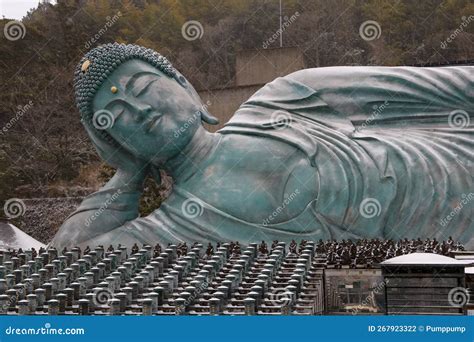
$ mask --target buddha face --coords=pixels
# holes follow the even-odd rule
[[[105,130],[124,148],[138,157],[158,165],[164,162],[178,153],[185,147],[201,124],[200,112],[201,104],[197,96],[193,96],[194,89],[188,91],[185,87],[190,87],[183,78],[183,85],[149,64],[140,60],[130,60],[120,65],[101,86],[96,95],[92,104],[94,113],[104,113],[113,117],[113,124]]]

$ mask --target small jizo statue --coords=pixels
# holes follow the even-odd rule
[[[206,251],[206,255],[207,257],[211,257],[214,253],[214,248],[211,243],[208,243],[208,245]]]
[[[134,245],[133,245],[131,250],[132,254],[135,254],[139,252],[139,248],[137,244],[138,243],[134,243]]]
[[[261,244],[259,246],[258,251],[262,254],[268,254],[268,248],[266,242],[262,240]]]
[[[155,258],[160,256],[162,250],[160,245],[161,244],[157,243],[154,248],[154,252],[153,257]]]
[[[298,248],[296,241],[294,240],[292,240],[289,247],[289,252],[292,254],[297,254],[297,246]]]

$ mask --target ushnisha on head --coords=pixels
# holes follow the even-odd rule
[[[114,43],[97,47],[88,52],[81,60],[76,68],[74,82],[77,105],[81,114],[81,122],[98,136],[115,146],[124,148],[142,158],[151,159],[159,154],[158,159],[165,159],[187,144],[202,120],[210,124],[217,124],[217,119],[210,115],[192,86],[171,64],[167,59],[155,51],[141,46]]]

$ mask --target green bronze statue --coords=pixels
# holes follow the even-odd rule
[[[474,244],[472,211],[474,200],[473,188],[474,130],[470,120],[474,112],[473,67],[416,68],[410,67],[336,67],[302,70],[277,79],[263,87],[241,105],[230,121],[216,133],[209,133],[202,123],[217,124],[217,119],[209,113],[191,84],[162,56],[155,51],[134,45],[108,44],[93,49],[80,61],[75,74],[76,95],[82,121],[101,158],[118,171],[105,186],[88,197],[64,223],[51,243],[54,247],[144,243],[240,241],[246,243],[264,240],[385,238],[426,237],[446,238],[451,236],[469,246]],[[151,175],[160,183],[160,170],[164,170],[174,181],[171,195],[150,215],[139,218],[138,205],[145,177]]]

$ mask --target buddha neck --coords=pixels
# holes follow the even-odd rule
[[[198,165],[208,158],[214,151],[219,143],[220,139],[220,134],[207,132],[202,126],[200,126],[184,149],[179,153],[165,162],[162,166],[166,173],[172,177],[176,183],[189,178],[195,173],[200,171]]]

